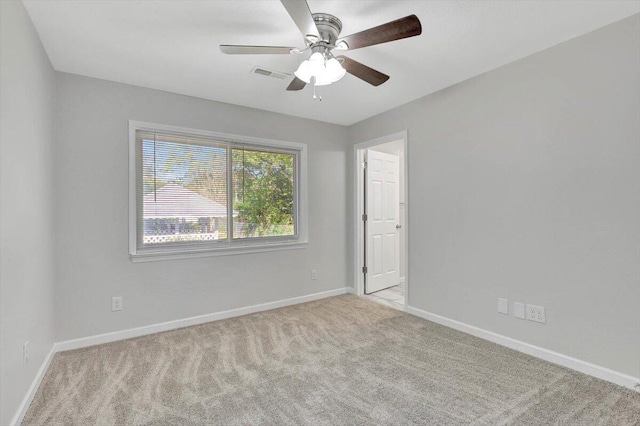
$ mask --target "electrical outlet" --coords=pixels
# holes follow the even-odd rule
[[[526,314],[527,320],[533,321],[541,323],[546,323],[545,312],[545,308],[540,306],[532,305],[526,305]]]
[[[112,312],[118,311],[122,311],[123,309],[123,297],[119,296],[121,297],[112,297],[112,307],[111,305]]]
[[[514,315],[516,318],[525,319],[525,304],[520,302],[514,302]]]
[[[30,357],[29,347],[29,343],[27,340],[23,345],[23,364],[27,364]]]
[[[314,280],[318,280],[319,277],[317,269],[312,269],[311,272],[311,279]]]
[[[508,304],[508,300],[506,299],[498,298],[498,312],[502,314],[508,315],[509,313]]]

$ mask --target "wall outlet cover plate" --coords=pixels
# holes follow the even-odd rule
[[[525,304],[523,303],[518,302],[514,302],[514,315],[516,318],[525,319]]]
[[[527,320],[533,321],[545,324],[546,323],[545,308],[540,306],[532,305],[526,305],[526,314]]]
[[[112,297],[112,304],[111,309],[112,307],[112,312],[118,311],[122,311],[123,309],[123,298],[121,297]]]

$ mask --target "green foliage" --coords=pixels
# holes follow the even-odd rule
[[[233,207],[238,213],[238,220],[246,223],[248,236],[282,235],[293,234],[294,206],[294,156],[290,154],[233,149],[234,198],[236,202]]]

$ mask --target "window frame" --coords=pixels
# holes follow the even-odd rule
[[[307,177],[307,145],[303,143],[284,141],[221,133],[217,132],[129,120],[129,255],[133,262],[151,261],[252,253],[282,250],[305,248],[308,242]],[[233,238],[233,226],[227,228],[227,239],[214,241],[168,243],[155,246],[143,246],[142,241],[143,230],[142,185],[142,144],[138,143],[137,132],[143,132],[172,134],[178,136],[210,140],[212,145],[219,144],[227,145],[227,212],[233,211],[233,184],[231,179],[233,160],[232,150],[236,148],[255,149],[268,152],[295,153],[294,168],[294,236],[255,237],[249,238]],[[233,216],[228,214],[227,223],[233,223]]]

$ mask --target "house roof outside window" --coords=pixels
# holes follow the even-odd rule
[[[212,217],[227,217],[227,207],[175,183],[170,183],[152,193],[144,195],[143,200],[143,219],[170,218],[189,218]],[[233,211],[233,217],[238,215],[237,211]]]

